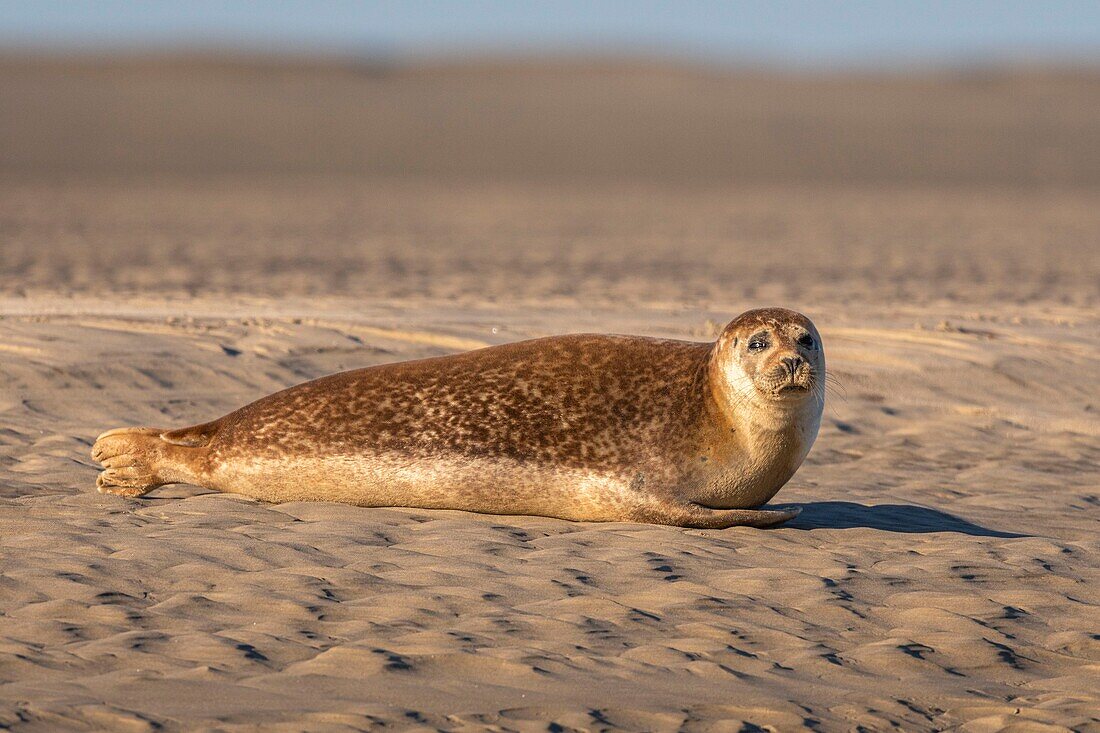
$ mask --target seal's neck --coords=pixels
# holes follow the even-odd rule
[[[823,405],[813,394],[799,401],[785,401],[771,400],[756,392],[747,375],[731,374],[712,361],[709,368],[709,381],[714,404],[721,421],[729,426],[731,435],[735,435],[755,461],[787,460],[797,454],[797,461],[801,462],[815,439],[820,425]]]

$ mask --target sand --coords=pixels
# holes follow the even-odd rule
[[[62,725],[142,729],[211,726],[241,731],[275,724],[316,729],[366,728],[379,721],[436,728],[567,729],[737,729],[740,724],[795,726],[983,730],[1031,720],[1083,731],[1100,727],[1097,502],[1098,425],[1094,386],[1100,347],[1100,318],[1079,310],[1047,306],[983,313],[947,308],[891,308],[872,313],[839,306],[814,310],[840,390],[831,397],[818,446],[780,498],[806,507],[800,519],[781,529],[712,531],[316,504],[271,505],[174,486],[137,501],[96,494],[88,447],[99,429],[124,424],[180,425],[209,418],[277,388],[335,370],[568,330],[605,330],[701,338],[728,312],[688,308],[520,310],[393,302],[373,305],[337,300],[8,299],[0,302],[3,367],[0,641],[0,721],[24,730]]]
[[[876,79],[690,78],[743,90],[762,121],[788,105],[796,130],[829,130],[854,115],[873,144],[836,175],[823,152],[785,159],[782,144],[828,145],[794,134],[757,153],[788,173],[769,179],[765,165],[726,180],[717,164],[690,178],[686,143],[655,163],[630,163],[645,135],[633,130],[606,160],[563,148],[552,118],[545,146],[518,160],[506,145],[546,91],[575,103],[568,120],[588,120],[601,95],[581,96],[593,73],[540,67],[451,69],[487,103],[467,109],[447,74],[239,64],[89,66],[5,61],[0,96],[22,94],[25,105],[0,121],[23,144],[0,149],[0,726],[20,730],[798,730],[1100,731],[1100,191],[1095,186],[1096,75],[1009,75]],[[270,392],[333,371],[563,332],[621,332],[704,340],[744,308],[775,304],[802,309],[819,324],[835,386],[816,447],[777,501],[803,504],[802,516],[780,529],[714,531],[303,503],[269,505],[186,486],[164,487],[141,501],[96,494],[89,447],[102,429],[133,424],[180,426],[210,419]],[[366,132],[341,169],[325,135],[309,155],[281,147],[297,129],[260,124],[274,98],[308,89],[322,112],[354,94],[386,100],[478,129],[501,111],[517,126],[454,152],[429,135],[421,152],[392,142],[403,123]],[[678,117],[684,70],[641,66],[627,88],[651,102],[650,116],[697,125],[703,151],[740,112],[694,94],[698,115]],[[971,155],[921,159],[921,144],[943,139]],[[193,102],[220,91],[210,124],[204,127]],[[399,152],[388,164],[374,157],[377,136]],[[158,93],[179,104],[162,120],[159,102],[136,103]],[[853,98],[872,100],[861,118],[849,109]],[[798,106],[791,89],[817,90]],[[46,110],[55,128],[35,125]]]

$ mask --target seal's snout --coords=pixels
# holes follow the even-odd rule
[[[771,368],[763,381],[765,391],[780,397],[793,397],[808,393],[813,389],[814,375],[813,367],[799,352],[776,357]]]

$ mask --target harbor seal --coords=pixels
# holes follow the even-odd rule
[[[740,314],[710,343],[611,335],[569,335],[505,344],[454,355],[368,367],[320,378],[265,397],[213,421],[183,429],[121,428],[101,434],[91,453],[105,468],[96,481],[100,491],[136,498],[163,484],[188,483],[267,501],[334,501],[363,506],[453,509],[494,514],[537,515],[582,521],[631,521],[704,528],[776,525],[798,514],[797,508],[759,509],[795,474],[817,436],[824,402],[825,362],[820,336],[809,318],[790,310],[769,307]]]

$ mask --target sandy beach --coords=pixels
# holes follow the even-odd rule
[[[723,164],[680,178],[703,153],[681,151],[630,169],[637,129],[606,159],[586,160],[585,146],[566,154],[553,125],[592,118],[601,98],[591,77],[570,69],[461,67],[483,104],[475,112],[444,93],[455,84],[424,70],[373,74],[336,67],[257,67],[242,63],[67,67],[6,61],[0,97],[30,99],[2,125],[25,143],[0,150],[0,727],[14,730],[1100,730],[1100,105],[1088,108],[1081,94],[1099,94],[1094,74],[979,79],[982,91],[956,118],[921,121],[925,102],[949,98],[973,77],[890,82],[852,78],[847,88],[872,100],[862,130],[953,141],[969,161],[888,156],[871,145],[843,180],[826,161],[772,179],[748,165],[728,181]],[[593,331],[711,340],[724,323],[750,306],[786,305],[817,323],[836,385],[809,460],[776,499],[805,508],[796,520],[778,529],[701,530],[326,504],[265,504],[187,486],[164,487],[141,501],[96,494],[89,446],[103,429],[132,424],[182,426],[214,418],[264,394],[331,372],[552,334]],[[331,137],[304,164],[232,92],[242,77],[285,94],[316,90],[316,107],[334,110],[357,86],[478,128],[496,109],[536,109],[548,99],[583,100],[548,123],[546,146],[518,159],[508,139],[482,136],[448,160],[429,136],[419,153],[393,139],[398,115],[370,139],[407,157],[379,160],[364,142],[341,171]],[[119,126],[141,110],[113,105],[75,120],[62,79],[82,78],[84,94],[174,79],[182,95],[222,88],[234,129],[253,148],[211,137],[183,102],[160,141]],[[660,110],[676,110],[688,71],[642,68],[625,77]],[[780,130],[843,129],[846,98],[822,92],[782,119],[804,121]],[[698,78],[755,94],[746,107],[774,120],[776,83]],[[1013,102],[1046,100],[1048,126],[998,123]],[[722,145],[723,107],[696,115],[705,145]],[[95,144],[68,159],[50,138],[71,140],[77,127]],[[475,166],[479,151],[500,153],[491,169]],[[33,134],[46,109],[56,127]]]

